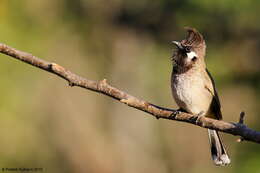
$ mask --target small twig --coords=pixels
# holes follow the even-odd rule
[[[0,44],[0,53],[4,54],[29,64],[36,67],[44,70],[54,74],[68,81],[70,86],[77,86],[83,88],[106,95],[136,109],[143,111],[152,115],[157,118],[160,118],[184,122],[196,125],[205,128],[213,129],[219,131],[230,134],[240,136],[244,140],[260,143],[260,132],[254,130],[249,128],[243,124],[244,120],[244,116],[241,112],[239,123],[231,123],[219,120],[204,117],[198,119],[196,115],[189,114],[184,112],[166,108],[160,107],[143,100],[139,99],[108,84],[107,80],[97,81],[92,81],[77,75],[57,64],[46,61],[32,55],[28,53],[17,50],[4,44]]]
[[[240,114],[239,121],[238,123],[243,125],[244,123],[245,113],[243,110]],[[245,140],[244,139],[243,137],[239,137],[241,138],[237,139],[237,142],[241,142]]]
[[[243,110],[240,114],[239,122],[240,124],[244,124],[245,112]]]

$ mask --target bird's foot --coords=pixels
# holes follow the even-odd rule
[[[197,113],[196,124],[200,124],[201,117],[202,118],[203,118],[205,113],[206,112],[202,111],[198,114]]]
[[[185,112],[186,112],[184,109],[180,108],[179,109],[173,112],[169,117],[169,119],[176,119],[176,118],[180,113]]]

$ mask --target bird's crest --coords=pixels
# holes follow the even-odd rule
[[[184,28],[187,30],[188,34],[186,38],[187,39],[182,40],[181,43],[182,45],[187,46],[198,47],[205,46],[205,42],[202,35],[195,29],[194,28],[186,27]]]

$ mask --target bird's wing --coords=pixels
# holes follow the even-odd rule
[[[213,113],[215,118],[219,120],[222,119],[221,105],[220,102],[217,91],[216,90],[215,84],[213,79],[209,71],[208,70],[207,68],[206,70],[207,76],[208,76],[206,80],[208,80],[208,83],[207,81],[205,87],[210,93],[210,95],[211,93],[213,97],[210,109],[211,109],[212,113]]]

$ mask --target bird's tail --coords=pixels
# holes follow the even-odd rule
[[[208,129],[209,138],[211,153],[212,159],[217,166],[223,166],[227,165],[231,162],[229,156],[228,156],[223,144],[221,140],[217,131],[216,130],[212,130]]]

